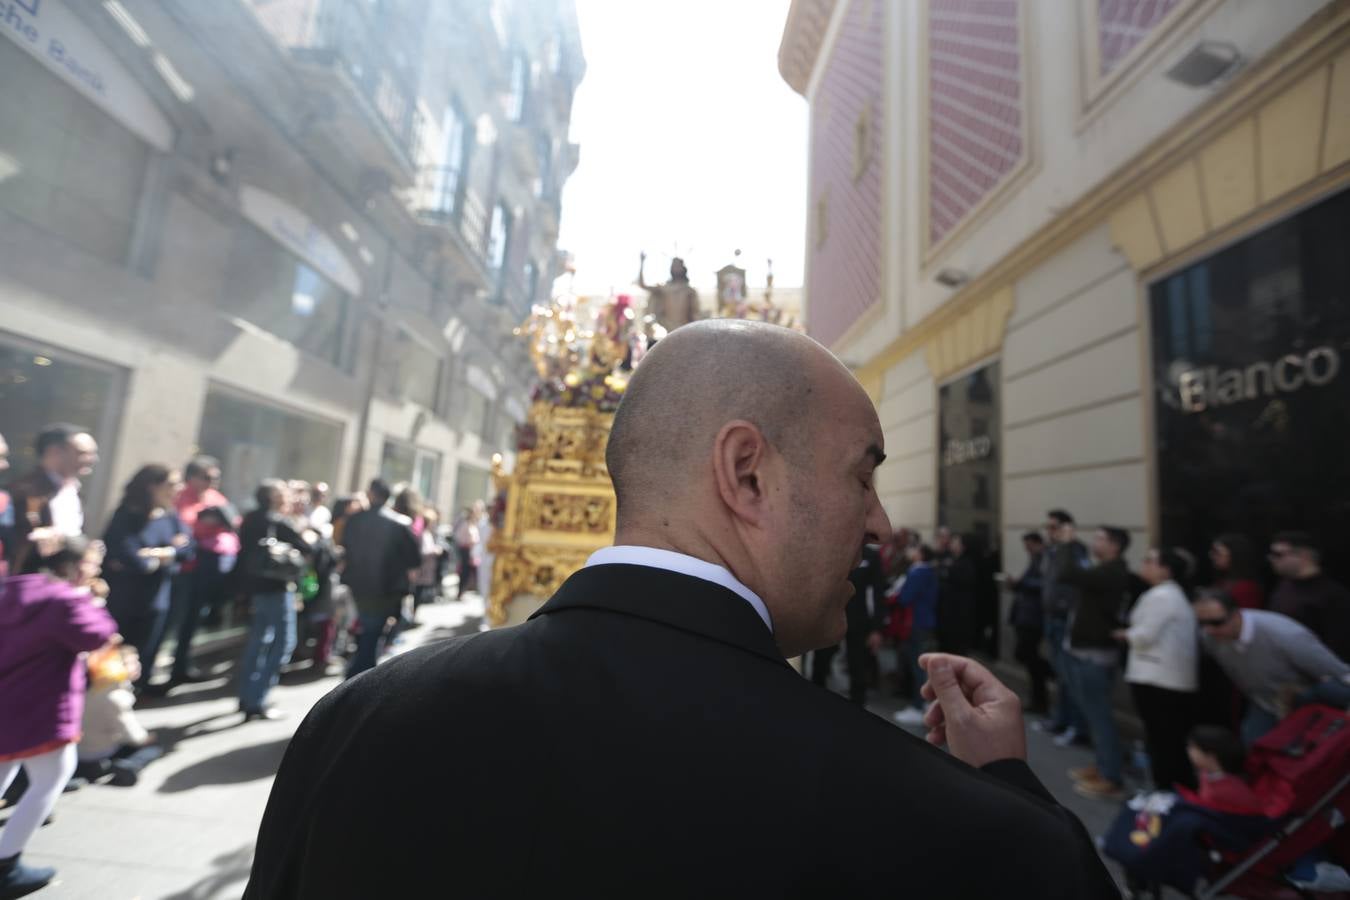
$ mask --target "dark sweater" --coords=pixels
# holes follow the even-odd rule
[[[1024,573],[1013,583],[1014,599],[1009,616],[1009,621],[1015,628],[1034,629],[1042,629],[1044,624],[1043,583],[1044,567],[1043,554],[1037,553],[1030,558]]]
[[[1076,565],[1071,554],[1062,554],[1056,558],[1059,583],[1079,587],[1080,595],[1070,634],[1070,647],[1088,649],[1115,648],[1117,645],[1111,634],[1113,630],[1122,627],[1120,613],[1127,599],[1129,586],[1129,572],[1123,560],[1117,559],[1104,562],[1090,568],[1082,568]]]
[[[241,575],[241,589],[250,595],[270,594],[284,592],[293,588],[290,583],[253,574],[260,564],[259,557],[265,552],[261,547],[261,542],[271,537],[279,542],[288,544],[309,556],[313,551],[312,546],[291,526],[286,518],[277,513],[263,510],[254,510],[244,517],[240,531],[241,552],[237,568]]]
[[[1304,579],[1285,579],[1280,582],[1271,598],[1270,609],[1294,619],[1309,629],[1334,653],[1341,659],[1350,662],[1350,590],[1323,573]]]
[[[170,577],[182,561],[193,558],[194,546],[190,533],[173,511],[167,511],[156,517],[121,506],[114,514],[104,535],[107,552],[104,568],[104,576],[109,588],[107,608],[117,618],[141,616],[153,611],[166,611],[169,607]],[[140,550],[171,546],[175,537],[180,535],[187,540],[185,545],[177,549],[174,560],[166,564],[139,555]]]

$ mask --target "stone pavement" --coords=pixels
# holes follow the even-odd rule
[[[138,784],[128,789],[96,784],[63,796],[57,804],[54,823],[40,830],[24,855],[27,862],[58,867],[58,881],[34,896],[45,900],[234,900],[242,895],[251,863],[254,840],[275,774],[289,739],[310,707],[341,681],[341,666],[335,663],[328,672],[316,672],[305,662],[291,667],[271,696],[270,701],[290,715],[286,720],[242,723],[230,676],[234,661],[224,658],[211,669],[219,678],[178,689],[165,699],[150,701],[137,713],[145,726],[158,734],[171,752],[145,769]],[[466,594],[465,600],[422,607],[417,617],[423,626],[408,631],[396,654],[427,642],[478,630],[483,619],[483,604],[477,595]]]
[[[221,659],[213,668],[220,676],[212,681],[177,689],[170,697],[152,702],[139,713],[145,726],[159,733],[171,752],[145,770],[139,784],[128,789],[96,784],[60,798],[53,823],[35,837],[25,857],[35,864],[57,866],[58,882],[36,896],[56,900],[234,900],[241,896],[249,871],[256,832],[276,770],[289,739],[309,708],[340,681],[340,665],[318,673],[302,662],[286,673],[271,700],[290,715],[285,721],[241,723],[229,676],[233,660]],[[1084,799],[1073,793],[1066,769],[1090,763],[1090,753],[1080,748],[1058,749],[1045,735],[1029,735],[1031,765],[1046,786],[1098,836],[1116,814],[1116,804]],[[395,652],[482,628],[483,604],[477,595],[467,594],[464,601],[443,603],[419,609],[420,627],[409,632]],[[894,699],[878,696],[868,708],[887,718],[897,707]]]

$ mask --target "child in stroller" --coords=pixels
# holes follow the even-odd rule
[[[1160,896],[1160,885],[1169,885],[1197,898],[1227,897],[1264,898],[1350,896],[1326,892],[1350,890],[1350,878],[1343,868],[1350,862],[1350,829],[1341,828],[1350,812],[1350,715],[1327,706],[1307,706],[1286,717],[1276,728],[1253,745],[1244,762],[1237,738],[1208,728],[1192,733],[1189,750],[1200,780],[1200,790],[1142,795],[1130,801],[1104,838],[1104,852],[1125,867],[1128,887],[1138,896]]]

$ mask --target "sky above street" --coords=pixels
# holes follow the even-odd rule
[[[640,250],[648,252],[647,282],[666,281],[671,255],[684,256],[696,287],[713,287],[716,270],[731,261],[738,247],[752,287],[763,285],[766,258],[772,258],[777,287],[801,285],[806,207],[806,102],[789,88],[777,71],[777,53],[789,0],[576,0],[588,70],[577,93],[571,124],[571,140],[581,145],[580,163],[564,191],[560,246],[575,255],[578,293],[623,291],[636,276]]]

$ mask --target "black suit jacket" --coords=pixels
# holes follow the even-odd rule
[[[14,525],[12,531],[5,538],[5,550],[11,573],[37,572],[39,561],[36,550],[28,538],[30,532],[37,527],[50,527],[54,521],[49,503],[58,490],[43,468],[36,468],[10,483],[8,490],[12,506]]]
[[[881,557],[878,550],[868,546],[863,549],[860,565],[851,572],[849,578],[854,587],[854,595],[847,603],[846,612],[849,635],[856,637],[865,637],[873,631],[880,631],[884,625],[886,584]],[[868,588],[872,590],[872,607],[868,606]]]
[[[527,624],[422,647],[346,683],[322,700],[298,730],[280,769],[263,822],[246,900],[448,897],[908,897],[1060,900],[1119,897],[1079,821],[1054,803],[1023,763],[1008,760],[978,771],[804,679],[786,664],[762,621],[741,597],[700,579],[639,566],[605,565],[576,573]]]

